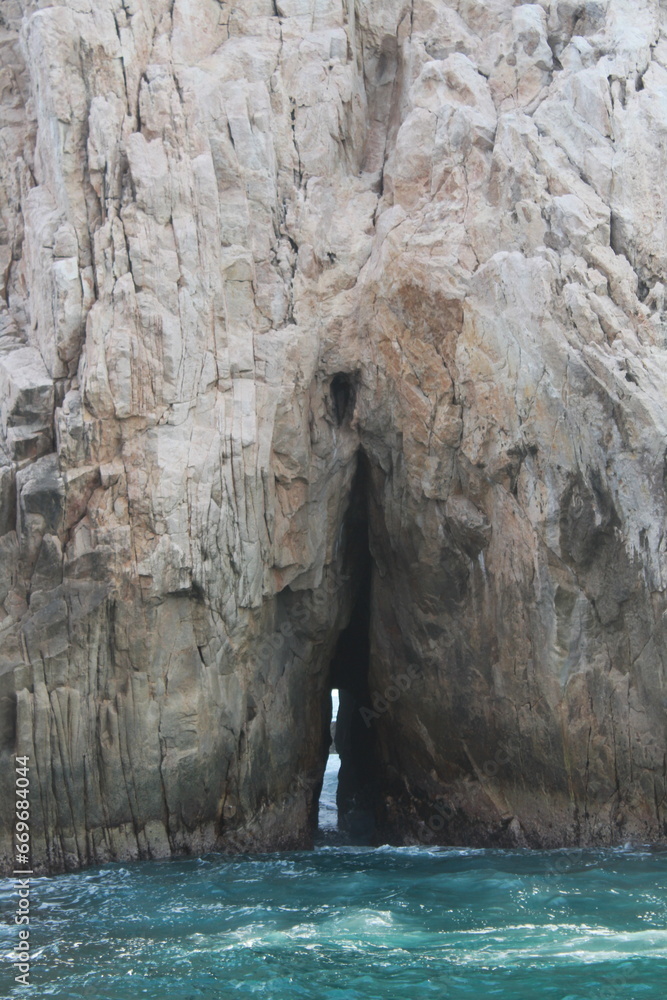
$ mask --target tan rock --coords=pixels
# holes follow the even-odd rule
[[[542,0],[345,2],[169,0],[59,0],[54,4],[10,3],[0,31],[0,502],[0,697],[15,705],[15,726],[3,741],[2,794],[10,796],[12,752],[28,753],[35,763],[33,858],[38,871],[189,850],[301,847],[310,843],[328,740],[327,693],[334,677],[349,694],[346,725],[359,725],[359,706],[374,714],[358,770],[382,840],[547,846],[665,840],[665,439],[666,358],[664,138],[667,103],[667,20],[658,0]],[[10,864],[11,817],[0,828],[2,863]]]

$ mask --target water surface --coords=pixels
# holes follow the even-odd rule
[[[311,852],[229,858],[219,857],[106,866],[84,872],[33,880],[32,986],[15,988],[8,958],[16,929],[5,923],[0,995],[106,1000],[264,997],[279,1000],[305,997],[320,1000],[416,1000],[421,997],[586,1000],[663,1000],[667,994],[667,854],[648,850],[545,852],[416,848],[323,847]],[[7,879],[0,898],[3,916],[11,921],[16,903]]]

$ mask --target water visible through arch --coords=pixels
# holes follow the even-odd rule
[[[340,766],[340,757],[336,750],[334,739],[335,727],[339,706],[339,692],[334,688],[331,692],[332,712],[331,719],[332,743],[327,760],[319,802],[318,829],[322,834],[330,835],[338,831],[338,816],[337,795]]]
[[[366,456],[361,450],[344,524],[344,568],[350,583],[350,610],[347,624],[338,635],[329,670],[329,681],[332,699],[332,743],[326,766],[320,802],[319,821],[320,836],[337,843],[368,844],[373,842],[375,830],[376,765],[373,733],[361,711],[369,705],[370,630],[373,563],[369,542],[369,484],[370,472]]]

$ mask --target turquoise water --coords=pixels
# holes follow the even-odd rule
[[[667,852],[637,849],[551,852],[341,846],[337,829],[336,792],[339,758],[330,754],[320,801],[320,846],[316,851],[231,858],[220,857],[106,866],[74,874],[32,880],[31,904],[32,986],[16,986],[11,951],[18,938],[13,922],[17,901],[13,882],[0,882],[1,936],[0,997],[180,1000],[251,998],[270,1000],[417,1000],[430,997],[457,1000],[667,1000]]]
[[[231,858],[219,857],[107,866],[79,873],[32,880],[32,985],[14,988],[8,951],[16,935],[10,922],[17,902],[8,879],[2,883],[3,955],[0,989],[1,996],[88,998],[96,1000],[234,998],[345,1000],[415,1000],[426,997],[585,1000],[663,1000],[667,995],[667,853],[644,850],[544,852],[418,848],[323,847],[311,852]]]

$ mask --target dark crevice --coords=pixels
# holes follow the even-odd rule
[[[369,464],[365,455],[360,452],[344,526],[345,563],[352,590],[350,597],[351,608],[349,621],[338,637],[330,667],[330,688],[340,690],[340,704],[335,727],[335,747],[341,762],[338,783],[337,799],[339,828],[352,843],[371,843],[374,835],[375,789],[375,756],[372,730],[366,723],[361,710],[370,706],[369,681],[371,593],[373,564],[369,546],[368,507]]]
[[[349,373],[339,372],[334,375],[330,384],[330,401],[332,413],[338,426],[342,425],[353,413],[356,400],[356,393],[355,376]]]
[[[296,130],[296,103],[294,99],[290,98],[291,109],[290,113],[290,117],[293,143],[297,158],[298,166],[298,170],[294,171],[294,179],[299,189],[301,188],[303,181],[303,172]]]

